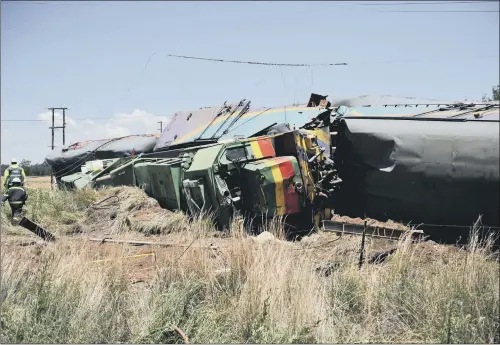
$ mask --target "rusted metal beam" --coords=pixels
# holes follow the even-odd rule
[[[21,226],[35,234],[40,237],[44,240],[50,242],[56,241],[55,240],[55,236],[37,224],[25,217],[23,217],[19,223],[19,226]]]
[[[179,244],[159,242],[149,241],[127,240],[119,240],[108,238],[81,238],[79,239],[87,240],[92,242],[107,243],[122,244],[126,244],[138,246],[150,246],[171,247],[189,247],[190,245]],[[214,247],[206,246],[196,246],[193,248],[200,248],[209,249]]]
[[[406,230],[392,229],[380,227],[366,226],[365,234],[370,237],[381,238],[387,239],[396,240],[400,239],[403,235],[410,233],[411,237],[415,239],[423,238],[424,234],[422,230]],[[328,232],[332,232],[337,233],[341,235],[345,234],[352,235],[363,235],[364,225],[352,224],[342,222],[330,221],[323,221],[323,226],[322,231]]]

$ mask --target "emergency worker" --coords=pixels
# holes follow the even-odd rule
[[[20,214],[25,203],[28,197],[25,189],[22,185],[21,179],[19,177],[15,177],[11,179],[11,185],[5,192],[1,201],[2,207],[6,200],[8,201],[12,212],[12,219],[16,219]]]
[[[18,165],[17,159],[13,158],[11,161],[11,165],[5,170],[3,178],[4,184],[4,188],[7,189],[11,186],[11,182],[13,178],[19,178],[21,183],[21,186],[23,186],[26,179],[26,176],[24,170],[21,166]]]

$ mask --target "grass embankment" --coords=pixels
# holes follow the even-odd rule
[[[327,250],[311,246],[307,239],[295,244],[275,240],[262,245],[243,233],[240,222],[234,222],[231,236],[221,239],[205,220],[197,220],[190,224],[181,214],[158,211],[154,203],[137,191],[123,188],[105,192],[85,191],[70,194],[62,191],[36,190],[31,191],[28,216],[56,234],[60,239],[54,244],[25,247],[1,245],[1,324],[3,341],[18,343],[105,343],[130,342],[135,343],[184,342],[173,327],[181,329],[192,343],[299,343],[410,342],[499,343],[499,264],[492,259],[488,249],[471,243],[466,250],[426,243],[413,244],[406,240],[399,242],[397,251],[382,264],[357,267],[359,237],[343,238]],[[91,262],[102,255],[102,247],[107,247],[106,258],[119,258],[129,254],[129,247],[108,245],[96,246],[80,240],[70,240],[65,234],[103,231],[124,236],[170,232],[183,233],[182,242],[190,248],[155,248],[155,260],[144,258],[142,267],[134,265],[135,259]],[[87,207],[92,203],[110,195],[117,195],[120,201],[99,209]],[[314,257],[322,250],[322,260],[328,259],[329,273],[318,269]],[[2,218],[2,241],[20,231],[6,225]],[[199,244],[219,241],[216,250],[193,244],[196,239]],[[336,238],[332,235],[312,235],[331,241]],[[149,225],[143,228],[140,219]],[[275,223],[273,231],[279,236]],[[144,270],[151,274],[142,276]]]

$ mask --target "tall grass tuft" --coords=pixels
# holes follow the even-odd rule
[[[215,249],[199,246],[214,241],[214,228],[203,216],[190,220],[179,218],[177,222],[185,222],[184,241],[192,246],[174,249],[155,249],[155,259],[123,259],[131,250],[128,246],[95,244],[61,238],[56,243],[43,246],[19,247],[2,245],[1,258],[0,312],[2,341],[14,343],[183,343],[182,339],[173,327],[181,329],[192,343],[435,343],[500,343],[499,299],[500,279],[499,264],[494,260],[489,243],[481,243],[473,235],[466,247],[462,248],[425,243],[412,243],[407,237],[396,243],[398,250],[383,263],[376,265],[366,263],[359,269],[358,237],[327,252],[324,256],[337,263],[327,275],[319,272],[308,247],[276,240],[260,244],[247,234],[240,219],[236,219],[231,226],[231,232],[219,241]],[[31,209],[33,215],[45,220],[44,209],[56,218],[56,212],[48,209],[50,205],[61,212],[82,212],[72,200],[53,200],[51,194],[39,193],[40,209]],[[78,202],[83,206],[103,198],[85,191]],[[280,224],[277,220],[263,229],[281,237]],[[105,248],[109,261],[96,262]],[[142,260],[143,266],[134,264],[135,260]]]

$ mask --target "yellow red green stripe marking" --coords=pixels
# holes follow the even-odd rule
[[[299,167],[294,157],[276,157],[275,158],[267,159],[262,162],[266,167],[268,169],[263,169],[262,172],[268,182],[267,195],[267,199],[270,206],[274,205],[276,215],[292,214],[300,211],[300,206],[299,195],[296,191],[292,183],[291,183],[285,187],[285,180],[287,185],[295,175],[300,175]],[[270,190],[270,185],[274,185],[274,190]]]
[[[251,148],[255,158],[257,159],[270,157],[274,157],[276,154],[273,146],[272,139],[268,138],[267,139],[263,139],[255,140],[250,142]]]

